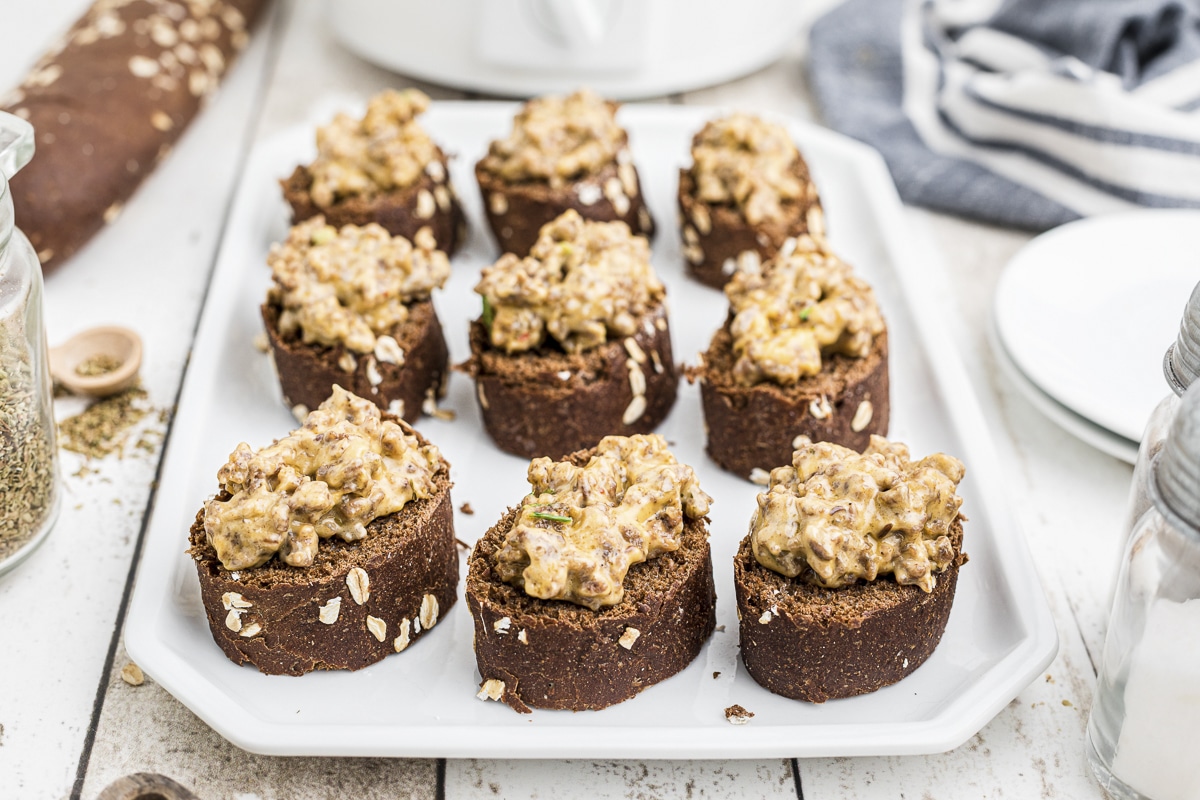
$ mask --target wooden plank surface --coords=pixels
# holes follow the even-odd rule
[[[129,447],[126,456],[87,463],[70,452],[63,456],[64,493],[61,513],[49,540],[19,569],[0,580],[0,675],[0,798],[61,798],[72,792],[100,687],[106,684],[106,662],[143,515],[157,467],[161,437],[149,434],[152,451]],[[142,380],[154,408],[169,410],[173,406],[231,190],[236,181],[248,125],[257,111],[254,97],[264,74],[268,39],[262,35],[247,51],[207,111],[180,141],[175,152],[126,205],[121,217],[46,282],[46,324],[52,344],[90,325],[120,322],[139,330],[146,339]],[[5,3],[0,31],[0,86],[16,84],[30,64],[88,3],[77,0],[41,0],[37,3]],[[146,421],[148,429],[161,433],[166,426],[154,416]],[[59,403],[58,415],[79,410],[80,404]]]
[[[418,797],[795,797],[819,800],[896,797],[1101,797],[1082,760],[1082,729],[1095,677],[1091,659],[1101,642],[1130,468],[1081,444],[1042,417],[997,373],[987,337],[991,293],[1002,267],[1029,236],[910,209],[913,226],[928,225],[945,259],[947,315],[1011,478],[1008,489],[1036,557],[1063,644],[1055,664],[970,742],[950,754],[926,757],[713,762],[288,759],[248,755],[224,741],[150,680],[134,688],[117,677],[127,658],[112,636],[159,453],[96,463],[97,473],[67,477],[68,497],[58,529],[34,561],[0,584],[0,607],[22,613],[0,615],[0,641],[20,645],[0,647],[0,674],[10,678],[0,697],[0,797],[55,798],[70,796],[77,773],[86,778],[76,793],[91,800],[113,779],[134,771],[160,772],[176,779],[206,800],[219,798]],[[240,159],[250,143],[299,122],[320,123],[335,109],[385,87],[410,83],[359,60],[333,44],[320,20],[321,2],[282,3],[275,27],[263,30],[229,82],[170,159],[128,205],[121,219],[47,283],[48,326],[54,341],[92,323],[129,320],[149,334],[145,380],[154,406],[169,408],[176,394]],[[804,73],[804,40],[800,37],[779,63],[741,81],[672,98],[675,102],[713,104],[812,118]],[[55,0],[38,4],[42,13],[0,29],[0,86],[13,82],[38,51],[87,2]],[[87,738],[98,692],[102,703],[93,741]],[[424,87],[437,97],[458,97],[456,92]],[[110,645],[115,646],[110,670],[104,671]]]

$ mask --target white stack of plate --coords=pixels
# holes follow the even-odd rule
[[[1060,426],[1101,451],[1133,463],[1145,425],[1155,405],[1171,391],[1162,374],[1162,356],[1176,338],[1183,310],[1200,276],[1200,210],[1141,210],[1089,218],[1062,226],[1035,238],[1010,261],[998,283],[994,300],[993,346],[1001,368],[1028,400]]]

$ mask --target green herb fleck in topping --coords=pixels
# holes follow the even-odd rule
[[[531,512],[531,516],[535,518],[548,520],[563,523],[568,523],[572,522],[572,517],[557,514],[550,512],[539,512]]]
[[[812,307],[810,306],[805,308],[800,312],[799,317],[800,321],[808,321],[812,311]]]
[[[491,329],[494,318],[494,309],[486,296],[482,296],[482,321],[485,327]]]

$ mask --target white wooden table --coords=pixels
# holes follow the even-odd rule
[[[523,761],[285,758],[253,756],[230,745],[152,682],[133,688],[118,677],[126,661],[120,634],[145,516],[152,506],[160,449],[90,463],[65,453],[65,502],[55,532],[30,562],[0,582],[0,799],[92,797],[121,775],[144,770],[172,776],[207,800],[270,800],[280,798],[671,797],[801,797],[813,800],[842,798],[1101,797],[1083,758],[1082,739],[1105,622],[1131,468],[1064,434],[1027,403],[998,373],[986,336],[992,292],[1001,268],[1029,235],[908,209],[911,225],[929,227],[948,267],[949,321],[1012,481],[1007,488],[1034,554],[1061,637],[1061,653],[1050,668],[969,742],[951,753],[924,757],[739,761]],[[252,143],[296,122],[319,122],[338,101],[409,83],[346,54],[325,34],[318,2],[303,0],[277,5],[211,105],[112,225],[46,283],[47,324],[52,343],[90,325],[117,322],[135,326],[147,341],[143,380],[156,407],[174,406],[239,167]],[[805,37],[799,37],[785,59],[756,75],[712,89],[663,99],[659,102],[713,104],[813,119],[804,70]],[[88,4],[88,0],[11,1],[0,5],[0,88],[14,84],[42,49]],[[424,86],[436,99],[463,95]]]

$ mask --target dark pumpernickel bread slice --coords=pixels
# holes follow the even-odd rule
[[[816,703],[868,693],[901,680],[925,662],[939,644],[951,611],[959,569],[968,559],[962,551],[962,517],[956,518],[950,533],[956,556],[950,567],[938,575],[934,591],[927,593],[917,586],[897,584],[890,576],[837,589],[823,589],[796,578],[789,578],[761,566],[753,556],[749,535],[743,540],[734,561],[735,588],[740,619],[741,656],[750,675],[767,690],[783,696]]]
[[[454,530],[448,466],[435,477],[437,491],[432,497],[407,503],[399,512],[370,522],[366,539],[351,544],[334,537],[321,542],[314,565],[303,568],[290,567],[275,559],[262,566],[231,573],[223,568],[205,537],[202,509],[190,530],[190,550],[199,575],[203,603],[213,636],[227,656],[237,664],[251,663],[263,673],[299,675],[317,669],[361,669],[405,648],[427,633],[455,603],[459,566]],[[356,604],[346,579],[355,566],[367,572],[369,593],[364,604]],[[231,630],[223,597],[232,591],[249,603],[238,616],[242,631]],[[340,598],[340,611],[331,625],[320,621],[320,608],[334,598]],[[383,622],[382,640],[368,627],[368,615]],[[244,636],[256,623],[261,629],[254,636]]]
[[[519,509],[512,509],[477,542],[469,561],[466,598],[475,627],[474,643],[478,668],[484,682],[495,679],[504,683],[502,700],[518,711],[529,712],[529,707],[593,711],[619,703],[686,668],[696,656],[715,627],[715,593],[705,520],[686,519],[681,549],[633,566],[625,577],[625,596],[619,605],[596,611],[564,601],[532,599],[520,589],[498,579],[491,560],[519,515]],[[588,452],[571,457],[576,464],[587,463]]]
[[[292,223],[296,224],[322,213],[327,223],[338,228],[348,224],[363,226],[372,222],[379,224],[394,236],[401,236],[411,241],[422,227],[430,228],[438,248],[449,255],[454,253],[464,236],[465,219],[460,203],[449,182],[436,182],[427,174],[422,174],[421,180],[413,186],[368,197],[350,196],[342,198],[326,208],[319,207],[311,198],[312,175],[305,166],[298,166],[288,178],[280,181],[285,199],[292,208]],[[443,166],[445,175],[449,175],[448,161],[439,148],[438,157]],[[445,189],[440,204],[436,199],[439,188]],[[420,214],[432,210],[426,217]],[[429,196],[422,200],[422,192]]]
[[[278,328],[280,307],[269,303],[262,305],[261,310],[285,402],[290,408],[300,404],[310,410],[318,407],[331,393],[333,384],[337,384],[387,410],[397,411],[391,404],[394,400],[401,403],[399,416],[415,420],[421,413],[423,402],[431,388],[438,397],[442,396],[448,371],[448,352],[441,326],[431,300],[422,300],[409,305],[409,319],[391,332],[404,353],[404,364],[398,365],[380,361],[370,354],[353,354],[356,364],[353,372],[344,371],[338,363],[347,351],[343,346],[331,347],[281,337]],[[378,384],[372,384],[372,363],[380,379]]]
[[[512,183],[505,181],[476,165],[476,174],[490,228],[502,251],[526,257],[536,242],[542,226],[556,219],[567,210],[574,209],[585,219],[598,222],[624,221],[634,234],[653,237],[655,225],[645,201],[639,177],[637,195],[628,198],[629,206],[624,213],[619,213],[610,198],[604,194],[603,188],[609,180],[618,180],[618,166],[614,163],[606,166],[596,175],[556,188],[545,182]]]
[[[823,356],[822,372],[786,387],[767,381],[747,387],[738,383],[733,376],[734,357],[728,323],[714,337],[700,367],[690,371],[689,378],[699,381],[708,438],[707,453],[724,469],[747,479],[755,468],[767,470],[791,464],[794,437],[803,434],[815,442],[833,442],[860,452],[868,446],[871,434],[887,435],[889,413],[888,340],[886,331],[877,336],[867,357],[859,358],[839,355]]]
[[[808,185],[808,194],[802,201],[783,204],[788,216],[783,220],[770,220],[751,226],[737,208],[726,205],[713,205],[695,198],[695,181],[689,169],[681,169],[677,200],[686,257],[691,247],[694,256],[686,259],[689,275],[712,288],[721,288],[728,282],[744,252],[754,252],[761,262],[774,257],[788,239],[808,234],[823,238],[825,231],[824,217],[815,187],[810,178],[807,166],[799,156],[793,166],[793,173]]]
[[[679,373],[672,359],[670,336],[664,305],[659,305],[644,314],[633,340],[645,359],[638,366],[645,380],[645,410],[628,424],[623,421],[634,399],[629,362],[634,359],[624,339],[611,340],[596,349],[571,355],[548,343],[535,350],[511,355],[492,348],[486,327],[478,319],[470,324],[471,359],[461,367],[473,376],[485,429],[502,450],[528,458],[547,456],[555,459],[596,445],[604,436],[650,433],[664,420],[676,400]]]

